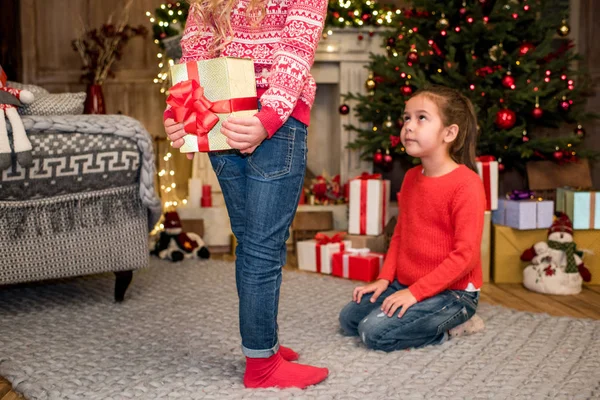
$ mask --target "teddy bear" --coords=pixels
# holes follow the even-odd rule
[[[10,167],[12,163],[12,154],[9,141],[5,117],[9,120],[12,130],[14,153],[16,154],[17,162],[23,167],[28,167],[33,164],[32,151],[32,146],[28,138],[20,116],[16,109],[23,104],[31,104],[34,100],[34,94],[27,90],[23,90],[7,87],[7,76],[0,64],[0,171],[4,170]]]
[[[182,225],[178,215],[176,211],[165,212],[164,219],[164,229],[154,244],[150,254],[157,256],[162,259],[178,262],[184,259],[198,258],[205,259],[210,258],[210,252],[202,239],[198,234],[190,232],[183,232]]]
[[[523,252],[520,260],[532,262],[523,270],[523,283],[526,288],[533,291],[548,294],[565,295],[576,294],[581,291],[583,281],[590,282],[591,274],[584,264],[582,259],[583,253],[576,249],[576,245],[573,241],[573,230],[571,221],[566,214],[558,212],[548,232],[548,240],[544,242],[539,242]]]

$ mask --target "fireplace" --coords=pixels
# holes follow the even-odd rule
[[[356,133],[345,130],[344,125],[348,124],[359,125],[358,120],[354,115],[352,101],[344,102],[341,95],[351,92],[365,92],[365,82],[368,77],[368,71],[365,67],[369,60],[369,52],[382,53],[381,36],[377,33],[371,36],[363,30],[347,28],[329,31],[331,34],[318,45],[314,66],[311,71],[318,85],[316,99],[311,114],[311,124],[309,128],[308,147],[308,168],[317,175],[324,171],[331,175],[341,174],[342,182],[365,171],[371,172],[372,167],[371,163],[359,160],[359,151],[350,150],[345,147],[354,140]],[[351,111],[346,115],[341,115],[338,110],[342,102],[349,104]]]

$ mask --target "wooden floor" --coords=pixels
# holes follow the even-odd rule
[[[581,294],[572,296],[548,296],[529,291],[519,284],[484,284],[481,293],[481,302],[503,306],[523,311],[547,313],[556,316],[568,316],[572,317],[600,319],[600,286],[585,286]],[[0,400],[27,400],[22,396],[14,392],[9,382],[0,377]]]

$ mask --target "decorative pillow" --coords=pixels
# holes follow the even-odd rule
[[[50,93],[45,89],[39,86],[8,81],[7,86],[22,90],[29,90],[34,94],[35,98],[33,103],[17,108],[20,115],[41,115],[45,116],[54,115],[72,115],[83,114],[84,104],[86,97],[86,92],[70,93]]]
[[[33,103],[18,108],[19,114],[24,115],[42,115],[46,116],[53,115],[74,115],[83,114],[84,104],[86,97],[86,92],[80,92],[78,93],[50,93],[37,95]]]
[[[33,93],[36,98],[40,95],[45,94],[50,94],[47,90],[42,87],[36,85],[30,84],[25,84],[17,82],[11,81],[7,81],[7,86],[10,87],[21,90],[27,90]]]

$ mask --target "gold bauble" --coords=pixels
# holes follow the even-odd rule
[[[391,129],[393,127],[393,123],[389,118],[388,120],[384,122],[384,127],[388,129]]]
[[[557,33],[562,37],[566,37],[570,32],[570,28],[566,22],[567,21],[563,20],[561,26],[557,29]]]
[[[365,85],[368,90],[374,90],[376,86],[376,82],[371,78],[370,78],[366,81]]]
[[[443,17],[437,22],[436,26],[438,29],[442,29],[443,30],[448,28],[450,24],[449,25],[449,21],[444,17]]]

